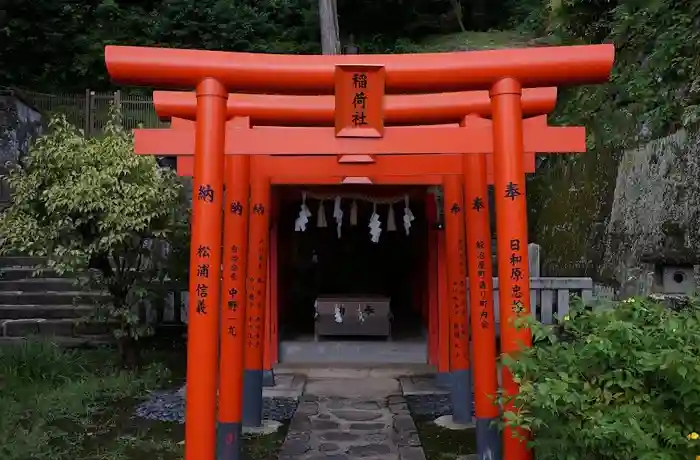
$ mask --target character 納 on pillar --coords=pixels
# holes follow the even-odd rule
[[[449,330],[450,344],[450,352],[451,396],[453,411],[452,416],[453,422],[460,424],[468,424],[472,422],[472,402],[471,379],[467,308],[466,301],[466,263],[463,209],[464,211],[463,193],[460,175],[449,175],[444,177],[444,204],[448,292],[448,298],[450,313],[450,326]]]
[[[219,314],[221,278],[221,249],[224,157],[227,89],[215,79],[205,79],[197,87],[197,122],[195,132],[195,145],[191,249],[190,261],[189,310],[187,352],[188,360],[185,416],[188,421],[185,427],[185,458],[192,460],[199,458],[213,459],[216,452],[216,426],[218,355]]]
[[[249,157],[241,155],[228,155],[226,159],[225,172],[225,195],[223,257],[223,267],[220,348],[219,397],[218,460],[240,460],[241,454],[242,412],[246,307],[246,292],[245,288],[248,244],[249,180]],[[247,125],[247,120],[240,121]]]
[[[267,281],[268,272],[267,267],[268,260],[270,212],[270,183],[268,177],[260,173],[256,167],[256,158],[251,159],[251,185],[249,229],[248,272],[246,284],[247,307],[246,314],[246,349],[245,356],[243,422],[244,426],[260,426],[262,422],[263,360],[263,343],[265,339],[265,312]]]

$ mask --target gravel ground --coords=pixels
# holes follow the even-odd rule
[[[434,417],[435,418],[451,414],[452,412],[452,406],[450,396],[449,394],[425,394],[421,395],[406,395],[405,398],[412,414],[418,416]]]
[[[182,393],[178,390],[164,392],[156,392],[152,393],[149,399],[138,406],[135,411],[135,415],[142,418],[171,422],[184,423],[185,403]],[[291,419],[297,407],[297,401],[292,398],[287,398],[275,397],[275,398],[263,398],[263,418],[283,422]]]

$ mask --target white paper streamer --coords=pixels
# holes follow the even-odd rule
[[[393,205],[389,204],[389,208],[387,220],[387,231],[390,232],[394,232],[397,230]]]
[[[336,196],[334,206],[333,217],[336,222],[337,236],[340,240],[342,231],[342,222],[344,213],[341,207],[341,196]]]
[[[295,221],[295,231],[299,232],[299,231],[303,232],[306,230],[306,226],[309,221],[309,219],[312,215],[306,204],[306,193],[302,193],[302,203],[300,207],[299,215]]]
[[[364,311],[360,305],[359,304],[357,308],[358,316],[358,320],[360,323],[364,323],[366,318],[366,315]]]
[[[358,209],[357,204],[355,200],[353,200],[350,213],[350,225],[353,226],[357,226],[358,222]]]
[[[370,219],[368,227],[370,228],[370,233],[372,243],[378,243],[382,231],[381,226],[381,222],[379,216],[376,211],[377,206],[375,202],[373,205],[373,212]]]
[[[321,228],[325,228],[327,227],[327,223],[325,213],[324,202],[322,199],[319,204],[317,219],[317,227]]]
[[[403,224],[405,231],[406,235],[410,234],[411,223],[416,219],[412,212],[409,206],[409,196],[405,194],[404,203],[404,207]]]
[[[336,323],[342,323],[343,321],[343,313],[344,308],[340,305],[336,304],[334,310],[334,318]]]

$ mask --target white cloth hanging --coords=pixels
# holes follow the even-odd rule
[[[353,226],[357,226],[358,216],[358,209],[357,204],[355,200],[353,200],[350,213],[350,225]]]
[[[397,229],[396,225],[394,209],[393,208],[393,204],[389,204],[389,208],[387,220],[387,231],[390,232],[395,232]]]
[[[370,233],[372,243],[378,243],[382,231],[381,226],[381,222],[379,216],[376,211],[377,206],[376,203],[373,203],[373,212],[370,219],[368,227],[370,228]]]
[[[342,231],[342,222],[344,213],[341,207],[341,196],[336,196],[334,206],[333,217],[336,222],[337,236],[340,240]]]
[[[327,227],[327,223],[325,214],[324,201],[320,200],[319,206],[317,214],[317,227],[321,228],[325,228]]]
[[[403,224],[405,231],[406,235],[410,234],[411,223],[416,219],[412,212],[409,206],[409,196],[405,194],[404,201],[404,207]]]
[[[295,221],[295,231],[299,232],[299,231],[303,232],[306,230],[306,226],[309,221],[309,219],[312,215],[306,204],[306,194],[304,191],[302,194],[302,203],[300,207],[299,215]]]

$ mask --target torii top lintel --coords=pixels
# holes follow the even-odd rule
[[[305,96],[238,94],[229,94],[227,104],[227,118],[245,116],[250,117],[251,125],[266,126],[325,126],[333,124],[335,113],[335,98],[331,96]],[[468,113],[490,118],[492,109],[488,91],[460,92],[401,95],[388,95],[384,103],[384,114],[386,123],[395,125],[459,123]],[[154,91],[153,99],[156,112],[161,119],[181,118],[194,120],[196,113],[196,97],[195,92]],[[554,109],[556,102],[557,88],[531,88],[522,90],[522,105],[523,115],[527,117],[549,113]]]
[[[204,78],[215,78],[231,92],[294,94],[333,94],[335,65],[373,65],[384,66],[386,73],[386,93],[421,93],[488,89],[500,79],[507,77],[517,79],[522,87],[539,87],[601,83],[607,81],[614,61],[614,46],[609,44],[580,46],[548,47],[443,53],[376,55],[282,55],[142,47],[110,46],[105,47],[105,61],[111,77],[116,83],[176,89],[194,89]]]

